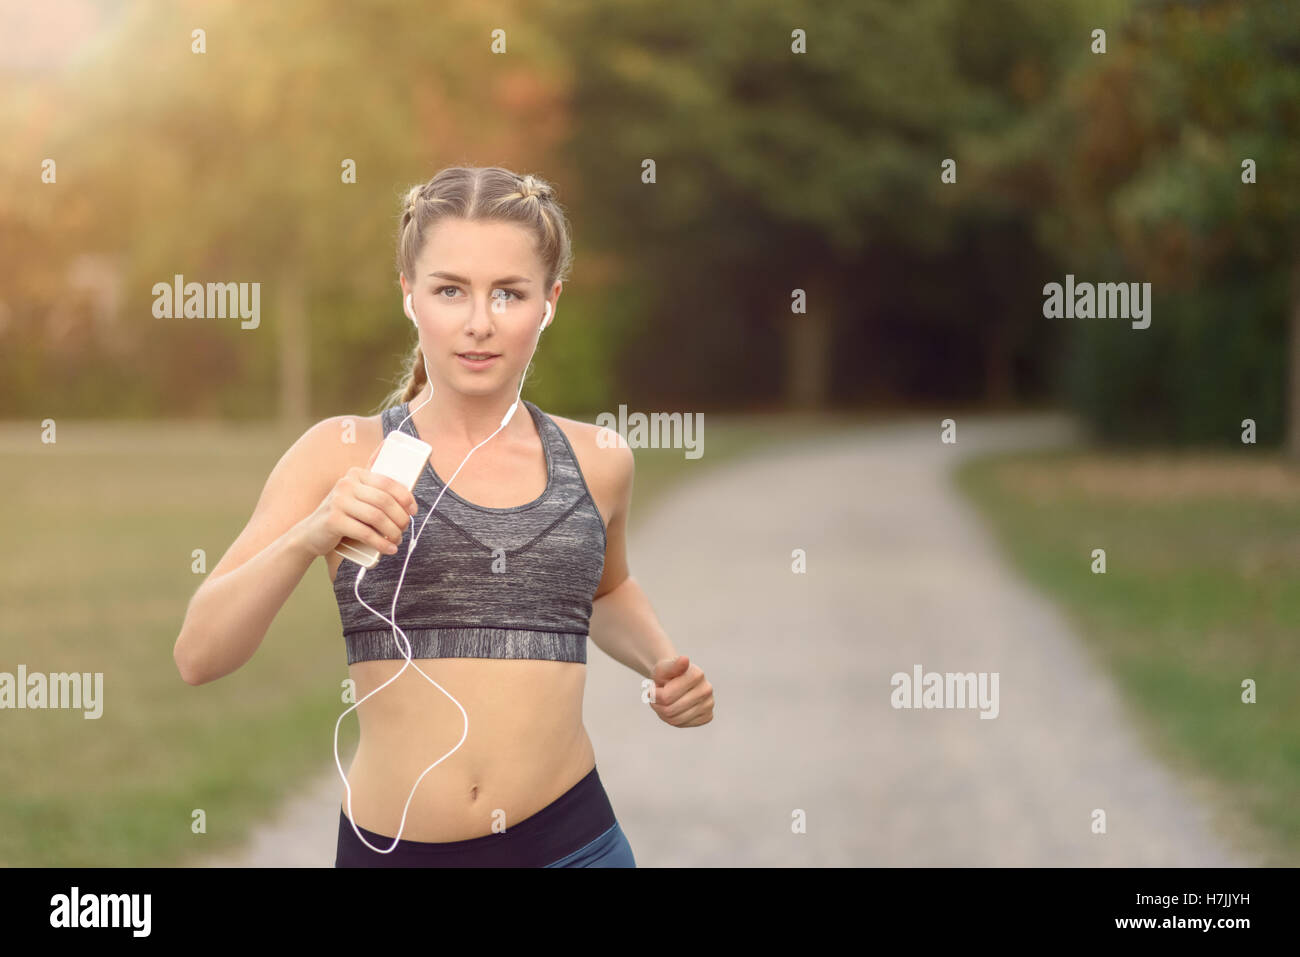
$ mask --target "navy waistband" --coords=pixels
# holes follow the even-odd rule
[[[420,842],[401,839],[390,853],[380,853],[358,840],[352,824],[341,806],[336,866],[498,867],[503,866],[542,867],[595,840],[617,821],[595,766],[580,781],[545,807],[512,825],[507,821],[506,830],[469,839],[447,842]],[[393,836],[379,834],[357,825],[358,829],[368,843],[383,850],[393,844]]]

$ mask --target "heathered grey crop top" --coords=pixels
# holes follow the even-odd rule
[[[565,433],[530,401],[523,400],[537,427],[546,457],[548,482],[539,499],[510,508],[489,508],[469,503],[449,488],[430,517],[429,510],[444,484],[429,461],[412,491],[420,511],[407,525],[396,554],[383,553],[360,581],[360,594],[367,603],[394,620],[410,641],[412,659],[459,657],[542,659],[585,663],[592,599],[603,573],[606,529]],[[390,626],[357,601],[354,589],[359,566],[346,558],[340,563],[333,586],[339,609],[349,664],[365,660],[405,658]],[[381,413],[385,437],[410,413],[408,402]],[[426,520],[403,579],[394,617],[391,600],[412,538]],[[401,429],[418,439],[413,420],[406,420]]]

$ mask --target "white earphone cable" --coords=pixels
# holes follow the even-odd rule
[[[391,610],[392,618],[385,617],[361,598],[359,588],[367,569],[359,566],[353,592],[361,604],[394,629],[394,641],[398,641],[399,632],[405,663],[395,674],[347,708],[339,717],[334,732],[334,757],[347,794],[347,815],[354,831],[360,840],[377,853],[390,853],[397,847],[415,791],[425,775],[459,748],[468,734],[468,717],[465,710],[455,698],[418,666],[414,665],[409,639],[395,621],[397,600],[415,544],[441,498],[470,456],[504,428],[516,410],[520,400],[524,376],[521,377],[516,399],[495,431],[472,449],[440,490],[420,527],[410,539],[405,562],[394,590]],[[387,849],[376,848],[362,836],[353,818],[352,807],[352,791],[338,755],[338,731],[344,717],[363,702],[400,676],[409,664],[454,702],[464,717],[464,728],[461,738],[453,748],[424,770],[413,785],[404,808],[397,836],[393,840],[393,844]],[[412,409],[396,428],[398,430],[421,408],[432,399],[433,386],[425,357],[424,364],[430,395],[418,408]],[[542,324],[544,330],[551,313],[551,306],[547,301],[545,315]],[[407,304],[413,309],[413,301]]]

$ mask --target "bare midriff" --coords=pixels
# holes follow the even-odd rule
[[[594,767],[594,750],[581,718],[586,667],[583,663],[518,659],[415,659],[397,679],[359,706],[360,743],[346,775],[352,792],[350,818],[359,826],[390,837],[397,835],[408,796],[410,801],[401,839],[424,842],[456,841],[492,834],[494,819],[507,828],[545,807],[572,787]],[[374,660],[350,665],[358,701],[400,670],[404,661]],[[416,665],[458,700],[466,713],[414,669]],[[414,785],[426,768],[455,747],[464,733],[464,742]],[[340,805],[347,813],[347,794],[340,781]]]

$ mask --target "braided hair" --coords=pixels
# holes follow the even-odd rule
[[[445,218],[517,223],[534,235],[538,253],[546,271],[544,289],[550,289],[556,281],[566,282],[572,263],[570,226],[551,183],[530,173],[523,176],[501,167],[456,167],[446,167],[425,183],[410,187],[402,197],[397,242],[396,267],[410,285],[415,279],[415,264],[431,230]],[[384,399],[384,409],[414,399],[428,382],[418,338],[405,364],[402,383]]]

